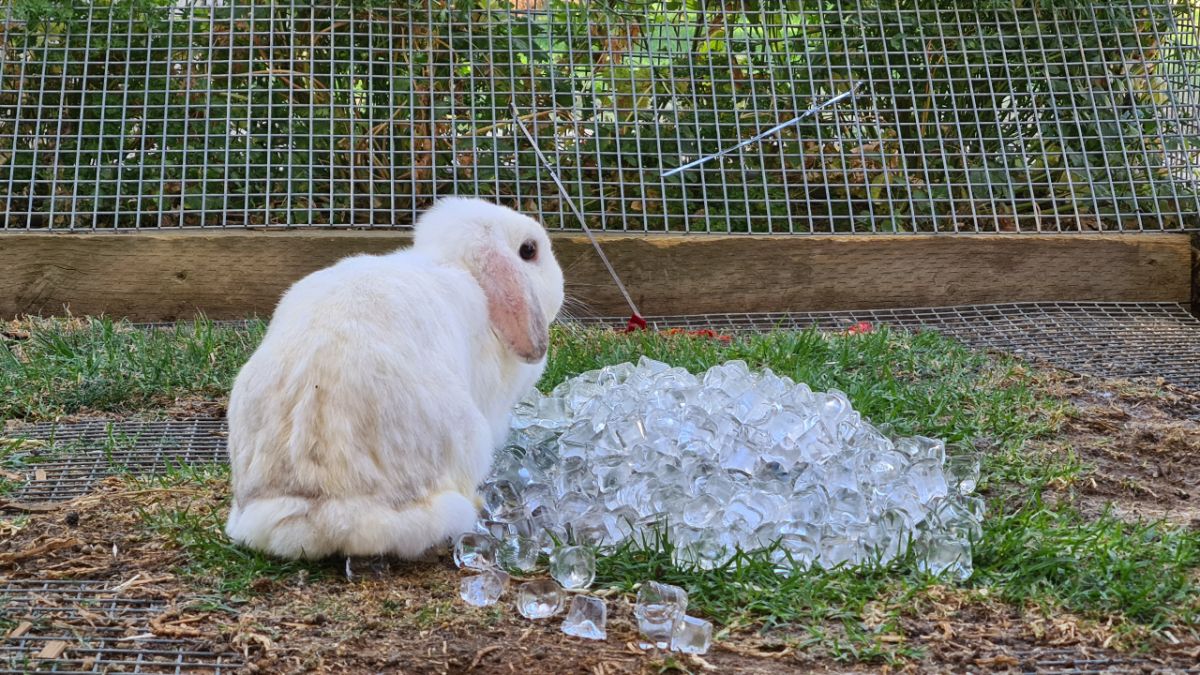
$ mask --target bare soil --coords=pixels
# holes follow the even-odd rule
[[[1165,520],[1200,530],[1200,395],[1164,386],[1069,376],[1059,381],[1057,393],[1074,406],[1060,435],[1052,442],[1058,451],[1076,453],[1088,470],[1077,482],[1060,490],[1060,497],[1071,500],[1086,513],[1097,514],[1107,508],[1122,519]]]

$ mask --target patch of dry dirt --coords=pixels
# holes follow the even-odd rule
[[[1074,407],[1060,436],[1053,442],[1060,448],[1074,450],[1089,470],[1059,496],[1074,501],[1085,513],[1096,514],[1111,506],[1114,515],[1128,519],[1165,519],[1177,524],[1200,529],[1200,395],[1172,388],[1082,377],[1068,377],[1059,382],[1055,391]]]

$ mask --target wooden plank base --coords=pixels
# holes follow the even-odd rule
[[[1192,247],[1192,275],[1191,306],[1192,312],[1200,317],[1200,233],[1193,233],[1191,237]]]
[[[840,310],[1037,301],[1189,302],[1192,297],[1192,244],[1188,234],[742,236],[605,234],[601,244],[645,315]],[[282,292],[298,278],[351,254],[388,252],[411,242],[408,232],[314,231],[187,231],[181,232],[68,234],[34,233],[0,234],[0,316],[72,314],[104,314],[139,321],[167,321],[203,314],[219,319],[269,315]],[[566,273],[568,293],[596,315],[624,315],[629,312],[586,238],[579,233],[554,234],[555,253]]]

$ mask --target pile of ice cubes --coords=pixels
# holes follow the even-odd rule
[[[891,561],[911,547],[922,570],[964,579],[972,574],[970,541],[979,534],[984,501],[973,493],[980,472],[977,454],[947,457],[944,442],[924,437],[892,438],[862,419],[840,391],[818,392],[768,370],[753,373],[743,361],[730,361],[698,375],[644,357],[637,364],[625,363],[587,372],[564,382],[546,396],[534,391],[515,407],[509,443],[497,453],[493,473],[483,487],[484,513],[475,532],[458,537],[455,561],[482,573],[463,582],[463,597],[474,604],[495,603],[508,578],[500,568],[527,574],[537,569],[539,554],[548,553],[554,588],[586,589],[595,574],[594,552],[630,540],[649,543],[665,530],[679,564],[709,569],[725,562],[735,551],[769,550],[778,570]],[[549,616],[562,608],[548,588],[518,590],[518,607],[525,616]],[[589,623],[581,632],[596,634],[596,608],[585,596],[575,596],[567,624]],[[684,630],[683,643],[699,639],[712,627],[681,612],[671,620],[670,631]],[[668,641],[652,635],[642,635],[659,645]],[[603,634],[602,602],[598,634]]]
[[[587,372],[562,383],[546,396],[534,391],[514,409],[513,432],[506,447],[497,453],[493,474],[483,488],[486,512],[479,529],[496,537],[515,560],[526,560],[535,545],[544,549],[549,538],[586,546],[615,546],[630,537],[653,542],[655,528],[666,527],[680,563],[709,568],[723,563],[738,548],[749,551],[780,543],[772,552],[781,571],[816,563],[828,568],[844,563],[887,562],[902,554],[911,541],[922,569],[965,579],[972,573],[970,538],[979,534],[984,500],[972,494],[980,472],[977,454],[947,458],[944,442],[924,437],[890,438],[861,418],[841,391],[819,392],[768,371],[752,372],[743,361],[732,361],[712,368],[700,377],[644,357],[637,364],[625,363]]]

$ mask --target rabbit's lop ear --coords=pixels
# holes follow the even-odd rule
[[[527,276],[520,267],[514,255],[499,246],[492,246],[481,252],[479,261],[479,280],[487,299],[489,318],[494,329],[503,341],[523,360],[529,363],[536,363],[544,357],[548,348],[548,331],[546,319]]]

